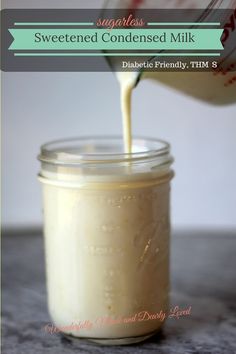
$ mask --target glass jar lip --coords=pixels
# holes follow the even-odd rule
[[[147,161],[155,159],[164,159],[166,163],[171,163],[174,159],[169,155],[170,151],[170,144],[163,140],[154,138],[138,137],[134,137],[132,140],[132,145],[134,152],[128,153],[118,150],[123,148],[123,138],[120,136],[84,136],[80,137],[76,137],[60,139],[51,141],[42,145],[38,158],[40,162],[59,165],[74,166],[83,164],[107,164],[114,163]]]

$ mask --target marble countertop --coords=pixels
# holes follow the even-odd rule
[[[129,346],[117,346],[113,347],[101,346],[82,340],[71,340],[59,334],[50,334],[45,331],[45,325],[51,322],[47,312],[44,266],[43,241],[42,235],[38,232],[4,233],[2,240],[2,353],[7,354],[65,354],[79,353],[86,354],[104,354],[108,353],[139,354],[149,353],[164,354],[236,354],[236,232],[175,232],[172,238],[171,269],[172,281],[171,301],[173,306],[177,305],[181,308],[191,307],[191,314],[178,319],[174,318],[168,319],[161,333],[142,343]]]

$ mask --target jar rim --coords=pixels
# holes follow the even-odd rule
[[[81,165],[104,164],[128,162],[132,163],[144,161],[147,162],[154,159],[165,159],[165,163],[171,163],[173,159],[169,154],[170,152],[170,144],[163,140],[154,138],[138,137],[134,137],[132,140],[132,153],[125,153],[123,150],[123,138],[119,136],[84,136],[82,137],[76,137],[60,139],[51,141],[42,145],[38,159],[42,162],[51,164],[71,166]]]

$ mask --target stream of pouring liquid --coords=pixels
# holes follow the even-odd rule
[[[120,85],[120,96],[121,104],[122,120],[123,130],[124,152],[127,153],[132,153],[132,133],[131,110],[131,106],[132,92],[135,85],[135,82],[136,78],[132,73],[128,72],[118,72],[117,75]]]

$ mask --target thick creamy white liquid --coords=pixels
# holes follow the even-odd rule
[[[123,132],[124,146],[124,150],[127,154],[132,152],[132,135],[131,112],[131,107],[132,91],[134,87],[135,83],[136,75],[130,72],[118,72],[117,75],[118,80],[120,84],[120,88],[121,110],[122,116]]]
[[[145,180],[141,185],[131,179],[124,191],[119,187],[120,183],[115,184],[112,189],[100,189],[95,186],[91,189],[88,183],[85,189],[56,187],[52,185],[44,185],[45,242],[46,246],[47,282],[48,288],[49,310],[54,323],[59,327],[69,326],[62,331],[72,335],[94,338],[117,338],[147,335],[155,331],[163,324],[163,320],[153,319],[148,320],[148,314],[154,315],[167,312],[168,306],[169,272],[169,183],[157,184],[157,180],[146,186]],[[126,323],[110,324],[110,319],[126,319],[136,317],[134,322]],[[93,327],[80,329],[70,328],[72,324],[91,323]],[[148,313],[143,321],[144,312]],[[150,176],[146,175],[146,183]]]
[[[121,82],[120,87],[121,85],[121,104],[122,116],[123,132],[124,146],[124,150],[127,154],[132,152],[132,135],[131,114],[131,99],[133,86],[131,82],[124,80],[126,81]]]

